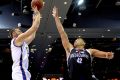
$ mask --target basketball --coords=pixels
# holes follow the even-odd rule
[[[33,7],[37,7],[38,11],[39,10],[43,7],[43,0],[32,0],[31,5],[32,9]]]

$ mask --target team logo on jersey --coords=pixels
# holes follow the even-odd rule
[[[70,55],[70,58],[77,58],[75,57],[81,58],[79,57],[83,58],[82,57],[89,59],[89,56],[85,54],[83,54],[74,53]]]

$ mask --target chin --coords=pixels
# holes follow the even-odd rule
[[[74,45],[74,48],[76,48],[76,45]]]

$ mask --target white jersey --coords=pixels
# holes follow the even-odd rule
[[[23,42],[22,46],[16,46],[14,42],[15,40],[16,39],[12,39],[11,42],[11,51],[13,63],[12,68],[12,79],[15,80],[30,80],[31,76],[30,72],[28,71],[29,59],[28,61],[29,53],[29,48],[26,42]]]

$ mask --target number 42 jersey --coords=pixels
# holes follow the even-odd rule
[[[86,49],[82,50],[78,50],[74,48],[74,49],[71,50],[70,55],[68,59],[68,65],[69,75],[71,79],[72,80],[92,80],[91,64],[91,59],[90,52]]]

